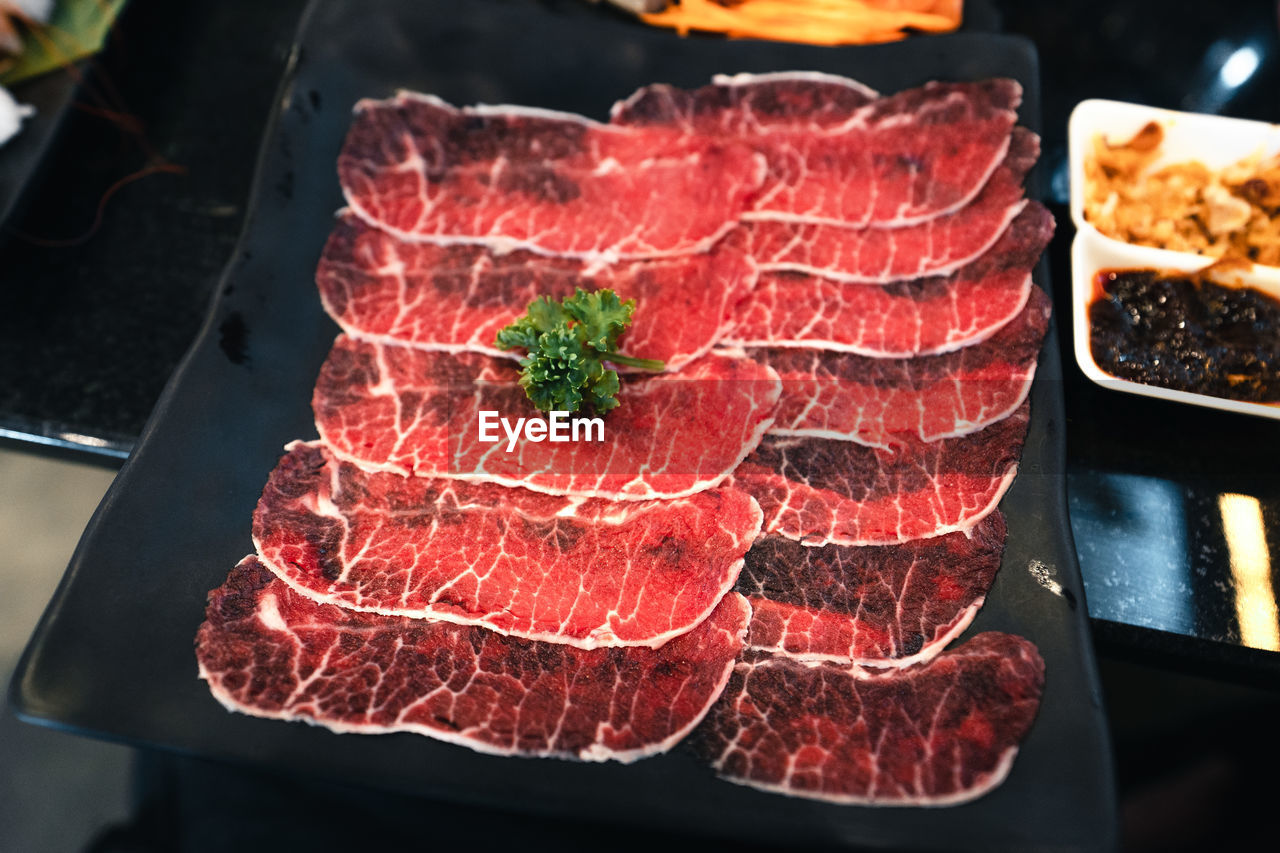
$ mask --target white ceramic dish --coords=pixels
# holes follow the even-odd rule
[[[1213,260],[1200,255],[1134,245],[1107,237],[1083,219],[1084,162],[1096,133],[1118,141],[1129,138],[1149,121],[1160,122],[1165,132],[1161,155],[1154,165],[1196,159],[1213,168],[1222,168],[1260,150],[1266,156],[1280,151],[1280,125],[1167,110],[1115,101],[1087,100],[1076,106],[1069,123],[1070,212],[1077,231],[1072,247],[1073,344],[1077,363],[1088,378],[1106,388],[1172,401],[1271,418],[1280,419],[1280,406],[1236,401],[1200,394],[1163,388],[1120,379],[1103,371],[1092,357],[1089,341],[1088,305],[1093,296],[1095,275],[1105,269],[1160,269],[1192,273],[1208,266]],[[1253,287],[1280,299],[1280,267],[1254,265],[1252,270],[1221,278],[1221,282]]]

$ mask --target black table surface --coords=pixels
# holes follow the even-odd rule
[[[76,101],[0,239],[0,442],[117,464],[127,457],[172,371],[196,335],[239,233],[263,131],[304,3],[300,0],[184,4],[131,0],[104,53],[87,64]],[[997,1],[1004,31],[1027,35],[1041,52],[1045,181],[1059,229],[1049,253],[1058,299],[1068,419],[1067,481],[1073,529],[1100,651],[1168,665],[1280,682],[1280,623],[1266,555],[1280,552],[1280,425],[1271,421],[1181,406],[1100,389],[1083,378],[1070,351],[1069,247],[1073,232],[1066,208],[1066,122],[1072,108],[1084,98],[1103,97],[1280,122],[1280,63],[1275,2],[1230,3],[1231,15],[1212,3],[1172,8],[1159,0],[1082,0],[1053,4]],[[1223,529],[1224,495],[1240,495],[1264,521],[1263,565],[1248,566]],[[1222,87],[1218,72],[1227,56],[1242,50],[1258,58],[1256,73],[1238,88]]]

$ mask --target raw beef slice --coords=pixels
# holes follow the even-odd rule
[[[366,468],[425,477],[448,477],[526,487],[540,492],[630,500],[680,497],[717,486],[758,443],[770,424],[780,388],[776,373],[735,351],[702,357],[677,374],[624,377],[617,408],[603,416],[604,441],[549,442],[517,441],[512,452],[501,427],[494,443],[478,441],[479,412],[496,411],[513,425],[517,418],[540,416],[516,383],[519,370],[513,361],[471,353],[454,354],[366,342],[340,335],[321,371],[313,397],[317,430],[334,454]]]
[[[977,194],[1006,155],[1022,87],[1013,80],[997,79],[973,83],[931,83],[849,109],[863,93],[855,92],[832,108],[850,112],[845,120],[831,123],[823,116],[786,115],[784,121],[766,120],[757,132],[750,118],[765,112],[756,105],[726,104],[730,114],[752,108],[751,116],[694,121],[688,137],[743,140],[759,150],[768,162],[768,177],[746,218],[834,224],[852,227],[905,225],[943,215],[964,206]],[[687,113],[701,102],[713,105],[703,110],[714,113],[718,97],[693,93],[686,98],[694,105],[667,109],[662,97],[646,97],[644,90],[614,110],[613,122],[652,130],[660,127],[689,128]],[[832,89],[828,86],[817,89],[815,101]]]
[[[338,161],[339,176],[348,204],[361,218],[403,239],[450,243],[484,243],[500,249],[523,248],[548,254],[610,259],[668,256],[705,250],[729,229],[759,189],[765,170],[763,159],[742,144],[697,138],[660,128],[634,129],[600,124],[576,115],[519,107],[456,108],[432,96],[404,93],[388,101],[360,101]]]
[[[1033,643],[1013,635],[988,631],[924,664],[871,676],[828,665],[812,666],[784,658],[750,656],[736,665],[730,683],[696,735],[696,746],[724,779],[769,791],[845,804],[940,806],[972,801],[1002,783],[1011,768],[1020,743],[1036,717],[1044,681],[1044,663]]]
[[[953,212],[918,223],[896,228],[878,227],[855,229],[832,225],[801,224],[778,221],[752,222],[747,228],[752,255],[762,270],[797,271],[853,283],[883,283],[951,273],[988,251],[1026,205],[1021,184],[1039,155],[1038,136],[1022,128],[1015,128],[1007,157],[972,202]]]
[[[616,124],[638,127],[674,127],[689,133],[752,139],[755,135],[772,133],[795,135],[822,133],[843,127],[858,110],[876,99],[879,94],[865,85],[845,77],[817,72],[779,72],[762,74],[715,75],[712,84],[691,91],[660,83],[643,87],[611,108],[611,121]]]
[[[968,626],[982,605],[1000,565],[1006,532],[1002,515],[994,511],[968,531],[896,545],[853,547],[833,545],[810,547],[779,535],[762,536],[750,550],[736,589],[747,596],[753,610],[747,641],[749,647],[800,659],[869,667],[902,667],[931,659]]]
[[[734,473],[732,483],[755,497],[764,511],[765,529],[808,544],[871,545],[891,544],[967,530],[992,511],[1014,479],[1028,423],[1029,407],[1025,402],[1015,413],[971,435],[932,442],[912,441],[889,451],[846,441],[801,437],[767,436]]]
[[[1039,350],[1048,325],[1051,303],[1046,293],[1034,287],[1028,304],[1018,316],[985,341],[947,354],[900,359],[880,359],[852,354],[800,348],[751,349],[748,356],[777,370],[784,388],[770,433],[840,439],[886,448],[913,439],[929,441],[970,434],[1013,413],[1027,397],[1034,376]]]
[[[761,273],[755,290],[738,308],[739,324],[726,337],[724,342],[742,346],[806,347],[892,358],[947,352],[985,340],[1020,313],[1030,296],[1032,271],[1053,233],[1053,218],[1046,208],[1032,201],[990,250],[968,265],[949,275],[881,286],[849,284],[799,273]]]
[[[741,645],[750,608],[740,596],[730,593],[701,626],[658,649],[581,649],[512,638],[482,628],[357,612],[318,603],[296,593],[250,555],[233,570],[224,585],[210,593],[205,621],[195,638],[199,672],[215,696],[228,709],[266,718],[306,721],[342,733],[414,732],[488,753],[628,762],[670,749],[696,726],[723,688]]]
[[[488,484],[371,473],[332,458],[319,443],[294,443],[271,475],[253,518],[254,541],[263,563],[296,590],[317,601],[388,615],[438,619],[487,627],[505,634],[582,647],[642,645],[656,647],[702,622],[733,585],[762,521],[759,508],[749,496],[727,488],[669,501],[633,502],[564,498]]]
[[[675,370],[704,353],[733,326],[732,308],[753,288],[756,274],[752,261],[730,241],[722,241],[711,252],[660,260],[623,262],[593,268],[581,260],[516,251],[503,254],[483,245],[444,245],[404,242],[344,211],[327,243],[317,271],[317,283],[325,308],[346,333],[367,339],[451,351],[475,351],[508,358],[520,356],[494,347],[497,332],[523,315],[529,303],[542,295],[559,301],[581,288],[588,291],[611,288],[623,299],[637,300],[634,323],[621,340],[621,352],[665,361],[667,370]]]

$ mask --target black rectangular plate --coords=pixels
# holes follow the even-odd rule
[[[263,484],[289,439],[315,436],[309,408],[310,389],[337,329],[323,314],[311,277],[340,199],[334,164],[356,99],[386,96],[401,87],[431,92],[457,103],[515,103],[606,116],[609,105],[642,84],[660,80],[695,87],[717,73],[813,69],[849,75],[887,92],[935,79],[1018,78],[1026,88],[1023,122],[1038,123],[1037,61],[1032,45],[1016,38],[963,34],[867,48],[837,49],[677,37],[580,4],[537,4],[497,0],[360,2],[323,2],[312,9],[263,151],[252,212],[205,329],[166,391],[142,439],[91,523],[14,679],[14,703],[25,718],[106,737],[427,795],[560,817],[639,823],[667,830],[789,844],[841,844],[954,849],[1096,849],[1114,846],[1116,824],[1111,760],[1079,578],[1065,510],[1060,367],[1052,334],[1041,361],[1021,473],[1004,503],[1010,534],[1002,571],[973,630],[1010,630],[1033,639],[1047,661],[1047,682],[1040,714],[1004,786],[970,805],[938,809],[840,807],[725,784],[684,750],[628,766],[495,758],[408,734],[364,738],[226,713],[197,679],[192,644],[207,594],[250,549],[250,516]],[[1038,586],[1026,569],[1032,559],[1054,568],[1067,598]]]

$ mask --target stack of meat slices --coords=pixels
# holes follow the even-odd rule
[[[1037,710],[1044,667],[1033,645],[1020,637],[986,632],[944,652],[978,611],[1000,565],[1006,531],[996,505],[1014,477],[1028,420],[1027,399],[1049,307],[1030,274],[1053,229],[1048,212],[1023,197],[1022,181],[1038,155],[1036,136],[1015,126],[1020,90],[1011,80],[929,85],[885,97],[843,77],[790,73],[722,78],[694,92],[650,85],[615,106],[609,123],[524,107],[455,107],[421,94],[360,103],[338,164],[346,200],[316,273],[322,303],[341,329],[312,397],[320,440],[293,443],[268,481],[252,523],[256,549],[211,596],[196,643],[201,675],[229,709],[358,732],[414,731],[488,752],[627,761],[666,750],[693,731],[698,749],[725,779],[839,803],[938,804],[967,801],[1002,781]],[[608,287],[638,304],[623,350],[667,363],[664,374],[627,374],[603,442],[477,441],[480,412],[530,417],[513,359],[492,341],[534,298]]]
[[[699,724],[723,689],[744,643],[751,608],[733,588],[763,519],[755,499],[723,483],[770,427],[781,384],[773,369],[734,350],[710,352],[729,330],[757,275],[742,235],[729,238],[764,178],[765,160],[748,145],[598,124],[579,117],[526,109],[455,108],[433,98],[404,94],[389,101],[360,103],[338,167],[351,208],[340,213],[317,272],[320,298],[342,329],[316,382],[313,403],[320,440],[293,442],[267,483],[252,522],[255,550],[212,595],[196,644],[202,675],[226,707],[260,716],[304,720],[344,732],[414,731],[495,754],[629,761],[667,750]],[[602,441],[478,441],[479,413],[493,411],[513,421],[536,414],[518,384],[518,363],[492,343],[497,331],[523,314],[533,299],[607,287],[638,303],[637,319],[624,340],[628,352],[665,361],[667,373],[627,377]],[[663,203],[662,192],[700,199],[697,205]]]
[[[732,483],[757,498],[766,520],[737,586],[754,608],[746,646],[728,687],[697,735],[699,747],[725,778],[766,789],[846,803],[945,804],[970,800],[1002,781],[1037,710],[1044,667],[1033,645],[1021,637],[987,632],[944,652],[979,610],[1002,558],[1006,527],[996,507],[1015,475],[1028,422],[1027,396],[1049,316],[1048,298],[1031,284],[1031,272],[1053,232],[1048,211],[1024,198],[1022,183],[1038,156],[1038,138],[1014,123],[1021,90],[1010,80],[928,85],[883,98],[832,78],[791,76],[725,78],[694,92],[651,86],[614,108],[614,121],[632,126],[675,128],[692,137],[746,139],[769,162],[764,190],[737,230],[760,270],[755,289],[736,310],[737,323],[724,340],[778,371],[784,388],[770,433],[735,471]]]

